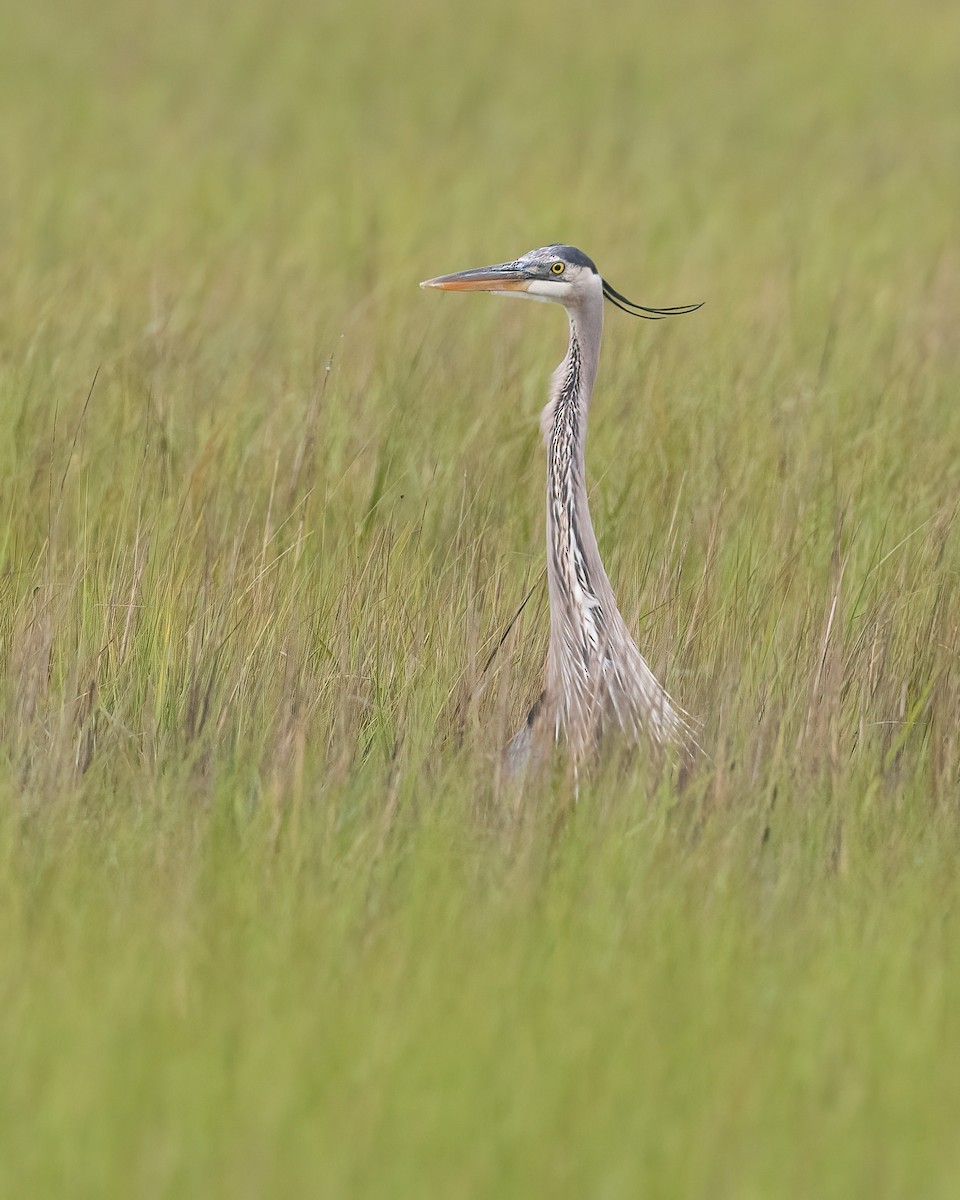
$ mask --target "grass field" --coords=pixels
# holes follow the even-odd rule
[[[945,1198],[960,1196],[960,738],[960,72],[960,9],[953,3],[504,3],[462,8],[432,2],[56,0],[4,7],[0,75],[0,1187],[3,1196]],[[556,309],[418,292],[418,280],[560,240],[583,246],[617,287],[648,305],[707,302],[695,316],[650,326],[610,311],[587,452],[594,517],[609,573],[641,648],[703,729],[704,756],[684,780],[668,761],[609,762],[574,789],[564,768],[515,794],[499,776],[498,750],[538,690],[547,632],[539,410],[567,333]]]

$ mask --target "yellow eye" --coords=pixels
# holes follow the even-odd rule
[[[564,271],[565,267],[564,263],[559,261],[553,263],[551,267],[552,273],[556,275],[561,275]]]

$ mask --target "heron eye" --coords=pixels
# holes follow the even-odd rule
[[[552,273],[559,276],[564,272],[565,267],[564,263],[559,261],[553,263],[551,267]]]

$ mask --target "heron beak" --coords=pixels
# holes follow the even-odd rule
[[[531,277],[514,263],[504,263],[441,276],[421,282],[421,288],[435,288],[444,290],[501,292],[508,291],[526,291]]]

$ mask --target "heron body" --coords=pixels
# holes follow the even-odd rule
[[[554,741],[566,740],[575,762],[592,755],[607,729],[620,729],[632,742],[647,737],[657,746],[694,744],[687,721],[645,661],[622,618],[601,558],[590,515],[585,480],[585,441],[588,411],[599,363],[605,299],[633,315],[654,319],[695,310],[699,305],[656,310],[631,303],[602,279],[591,259],[574,247],[554,245],[531,251],[514,262],[438,277],[420,285],[451,290],[484,290],[561,303],[568,313],[570,332],[567,353],[552,377],[549,401],[542,412],[541,426],[547,453],[546,542],[550,629],[544,691],[506,750],[508,765],[521,769]]]

